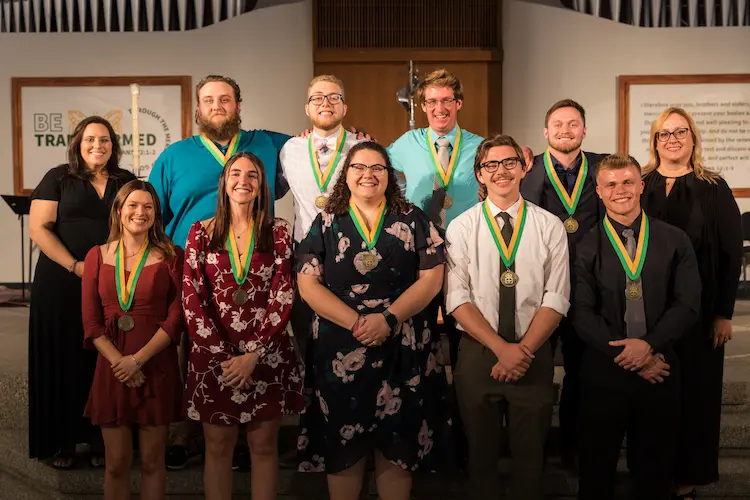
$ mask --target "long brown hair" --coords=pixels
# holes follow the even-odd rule
[[[118,138],[113,127],[110,122],[99,116],[90,116],[83,119],[75,128],[72,134],[70,142],[67,149],[68,169],[71,175],[84,180],[89,180],[93,178],[93,174],[89,169],[81,155],[81,145],[86,127],[91,124],[100,124],[107,128],[110,138],[112,146],[111,156],[107,162],[103,170],[107,172],[109,176],[117,178],[127,171],[120,168],[119,163],[122,153]]]
[[[381,145],[373,141],[365,141],[357,144],[351,148],[345,160],[342,170],[334,187],[325,209],[328,213],[337,214],[343,214],[348,213],[351,192],[346,181],[347,173],[355,154],[360,151],[367,150],[377,151],[384,159],[387,173],[388,183],[385,191],[386,205],[387,212],[391,214],[398,214],[405,213],[412,209],[413,205],[406,201],[397,182],[396,176],[386,149]]]
[[[224,248],[229,234],[231,219],[231,210],[229,197],[226,191],[226,182],[231,166],[241,158],[246,158],[255,166],[258,173],[259,185],[259,193],[252,203],[251,212],[254,221],[255,249],[259,252],[270,252],[273,247],[273,219],[270,214],[270,191],[264,164],[257,156],[250,152],[237,152],[226,162],[219,181],[216,215],[207,229],[212,235],[209,248],[217,252]]]
[[[110,231],[107,243],[116,242],[120,240],[123,231],[120,212],[130,194],[136,191],[144,191],[150,194],[152,198],[154,206],[154,221],[151,227],[148,231],[148,240],[151,246],[159,250],[167,261],[172,261],[175,257],[175,249],[173,243],[165,233],[163,228],[162,213],[159,198],[152,185],[148,182],[136,179],[125,184],[118,192],[112,206],[110,213]]]
[[[651,125],[650,134],[650,156],[649,161],[643,169],[642,174],[644,176],[650,173],[658,168],[660,164],[660,158],[657,149],[657,134],[662,128],[664,123],[670,115],[675,114],[681,116],[688,122],[688,126],[693,140],[694,146],[688,165],[695,174],[696,178],[713,184],[717,184],[717,179],[721,177],[718,173],[709,169],[703,164],[702,149],[702,142],[701,137],[694,120],[690,114],[684,109],[676,107],[669,107],[663,111]]]

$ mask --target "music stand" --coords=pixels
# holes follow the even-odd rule
[[[24,215],[28,215],[30,211],[31,201],[30,196],[0,195],[17,216],[20,222],[21,230],[21,254],[22,264],[21,268],[22,272],[22,301],[26,300],[25,294],[26,286],[24,259],[25,246]],[[28,265],[29,285],[31,285],[32,245],[30,241],[29,246],[29,261]]]

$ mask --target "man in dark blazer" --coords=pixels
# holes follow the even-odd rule
[[[682,334],[690,329],[698,317],[701,297],[701,281],[696,258],[689,238],[682,230],[646,215],[641,209],[640,196],[643,191],[640,166],[631,156],[611,155],[600,162],[596,172],[597,192],[607,210],[604,219],[586,233],[578,244],[575,265],[575,314],[572,325],[587,347],[581,365],[580,464],[579,500],[613,500],[617,465],[624,436],[627,432],[632,475],[635,481],[635,500],[666,500],[670,497],[679,415],[679,368],[673,345]]]

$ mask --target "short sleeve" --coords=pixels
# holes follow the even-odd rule
[[[413,229],[415,248],[419,258],[419,266],[420,270],[427,270],[446,263],[445,245],[444,236],[440,230],[430,221],[421,209],[414,207],[408,216],[411,218],[410,225]]]
[[[323,211],[314,220],[311,227],[303,241],[298,245],[295,254],[295,271],[300,274],[318,276],[322,276],[323,272],[323,264],[325,260],[325,244],[323,235],[324,227],[324,217],[329,220],[334,216]]]
[[[46,200],[59,202],[61,197],[61,184],[66,174],[66,167],[56,167],[48,171],[34,190],[31,196],[31,200]]]

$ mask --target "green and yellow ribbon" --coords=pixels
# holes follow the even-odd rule
[[[136,258],[136,265],[134,269],[130,274],[129,278],[126,283],[125,276],[125,265],[124,246],[122,240],[120,240],[116,249],[115,256],[115,271],[116,285],[118,300],[123,311],[128,311],[132,305],[136,284],[149,254],[150,246],[148,239],[145,241]]]
[[[648,247],[650,226],[648,218],[642,210],[642,217],[635,257],[631,259],[621,239],[612,225],[608,217],[604,216],[603,223],[605,231],[629,279],[633,281],[637,280],[641,273],[646,257]]]
[[[382,200],[376,220],[376,222],[371,229],[368,229],[363,217],[358,209],[352,200],[350,200],[349,207],[349,213],[354,223],[357,230],[363,239],[367,246],[368,250],[374,248],[378,240],[385,218],[385,200]]]
[[[247,277],[255,244],[254,221],[250,221],[248,229],[249,235],[244,253],[241,259],[239,255],[234,232],[231,226],[227,240],[227,247],[231,264],[232,273],[238,285],[242,285]]]
[[[455,143],[447,170],[444,170],[438,158],[438,154],[434,144],[430,128],[427,129],[426,140],[428,149],[431,153],[432,162],[438,177],[443,187],[447,190],[452,179],[453,174],[455,170],[455,166],[458,162],[460,155],[460,151],[462,133],[460,127],[457,127],[457,131]]]
[[[582,162],[571,196],[567,191],[562,184],[556,172],[552,163],[550,150],[548,147],[543,156],[546,173],[564,207],[570,216],[574,214],[581,197],[585,180],[588,172],[588,162],[585,154],[581,150]]]
[[[492,214],[488,198],[483,203],[483,212],[485,220],[489,228],[504,264],[508,269],[513,264],[520,242],[525,225],[527,212],[525,201],[521,197],[518,213],[515,220],[512,237],[510,242],[507,246],[503,237],[502,238],[501,230],[495,218]]]
[[[345,143],[346,135],[346,131],[342,129],[336,147],[336,153],[332,160],[329,164],[325,174],[322,173],[319,162],[315,153],[313,143],[313,134],[308,135],[308,150],[313,172],[320,191],[321,193],[325,192],[330,181],[333,173],[341,155]]]
[[[236,153],[239,145],[239,133],[232,138],[226,154],[222,153],[213,141],[212,141],[204,134],[200,134],[200,139],[203,144],[217,161],[220,165],[224,166],[229,159]]]

